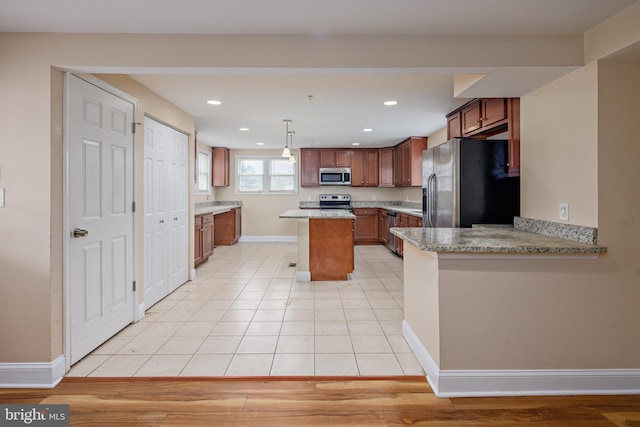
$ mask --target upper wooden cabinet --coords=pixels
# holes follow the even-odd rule
[[[394,156],[394,148],[384,148],[378,150],[379,158],[379,172],[378,187],[394,187],[394,162],[393,164]]]
[[[300,164],[301,184],[302,187],[319,187],[320,150],[312,149],[301,149],[301,154],[300,156],[301,160]]]
[[[447,134],[449,139],[462,136],[462,127],[461,114],[459,110],[447,116]]]
[[[351,150],[335,149],[321,149],[320,152],[320,167],[351,167]]]
[[[352,155],[352,164],[351,187],[377,187],[378,185],[379,170],[378,159],[378,150],[376,149],[371,150],[365,149],[353,150]]]
[[[427,147],[427,137],[410,137],[396,146],[395,151],[396,160],[395,163],[394,181],[396,186],[422,186],[422,153]]]
[[[212,186],[216,187],[225,186],[229,186],[229,168],[230,156],[228,148],[218,147],[214,147],[212,150]]]
[[[520,98],[482,98],[473,101],[447,115],[448,126],[447,131],[447,138],[449,139],[460,136],[479,138],[484,138],[505,132],[508,134],[509,148],[508,172],[509,176],[520,176]]]
[[[507,103],[505,98],[484,98],[473,102],[462,108],[460,112],[462,131],[462,136],[469,136],[474,134],[506,123],[507,117]]]

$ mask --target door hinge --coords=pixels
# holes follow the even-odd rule
[[[137,289],[137,285],[136,281],[133,281],[133,291],[135,292]]]
[[[136,201],[132,202],[132,212],[136,212],[136,202],[134,202]]]
[[[143,123],[137,122],[132,122],[132,133],[135,134],[136,132],[136,125],[140,125]]]

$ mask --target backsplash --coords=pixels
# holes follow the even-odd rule
[[[588,244],[597,244],[597,228],[560,223],[520,217],[514,217],[514,228],[520,230],[566,239]]]

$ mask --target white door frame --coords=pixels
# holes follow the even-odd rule
[[[65,359],[65,372],[69,371],[71,364],[71,325],[69,267],[69,250],[67,239],[71,232],[71,226],[69,220],[69,148],[70,144],[69,135],[70,118],[68,113],[69,101],[69,80],[73,75],[113,95],[132,103],[134,107],[133,122],[138,125],[138,118],[139,104],[137,99],[97,78],[91,75],[64,72],[63,97],[64,130],[63,147],[63,260],[63,348]],[[139,227],[138,220],[138,208],[133,214],[133,275],[135,282],[139,284],[138,262],[139,258],[138,253],[139,243],[138,231]],[[138,134],[136,129],[133,144],[133,202],[139,207],[137,190]],[[131,309],[135,323],[144,315],[138,312],[137,307],[140,296],[140,285],[135,288]]]

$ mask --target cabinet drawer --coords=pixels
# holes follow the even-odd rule
[[[202,220],[202,224],[205,224],[213,222],[213,214],[204,214],[206,215],[201,215]]]
[[[377,215],[378,211],[377,212],[377,208],[353,208],[353,214],[356,215]]]
[[[198,215],[194,217],[196,218],[195,219],[194,224],[197,228],[198,227],[202,225],[202,215]]]

